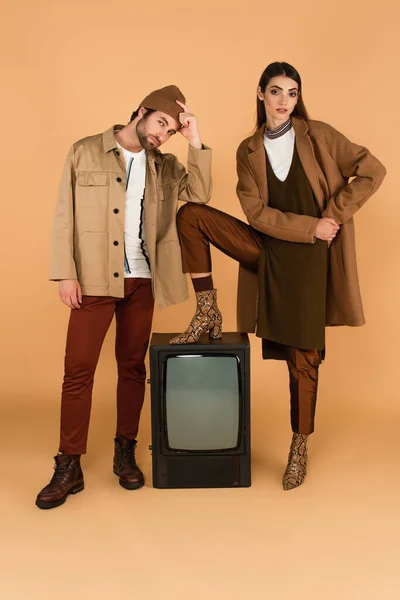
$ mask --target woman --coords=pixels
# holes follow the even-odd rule
[[[237,150],[238,196],[249,225],[207,206],[185,204],[178,213],[178,227],[181,241],[184,271],[191,274],[197,301],[196,312],[186,332],[173,339],[171,343],[194,343],[206,332],[215,339],[222,336],[222,317],[217,305],[211,272],[210,243],[240,262],[238,301],[238,330],[255,332],[263,341],[263,357],[287,360],[290,381],[292,440],[287,467],[283,477],[283,488],[287,490],[300,486],[306,474],[308,436],[313,432],[319,366],[325,353],[325,325],[363,325],[364,319],[356,266],[353,215],[380,186],[386,171],[379,161],[366,149],[352,143],[329,125],[309,119],[303,100],[301,79],[295,68],[288,64],[275,62],[269,65],[262,74],[257,91],[257,129],[254,135],[244,140]]]

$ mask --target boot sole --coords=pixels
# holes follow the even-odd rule
[[[119,480],[119,484],[125,489],[130,490],[134,490],[139,489],[144,486],[144,482],[142,483],[125,483],[120,481],[122,480]],[[113,473],[117,476],[119,477],[119,473],[114,469],[113,468]]]
[[[84,490],[84,483],[82,482],[72,488],[66,493],[64,497],[59,500],[51,502],[36,500],[35,504],[39,508],[45,510],[54,508],[60,506],[64,504],[69,494],[73,494],[74,495]]]

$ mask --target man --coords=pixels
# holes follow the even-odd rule
[[[185,106],[185,98],[176,86],[168,86],[151,93],[143,100],[127,126],[116,125],[103,133],[80,140],[72,146],[65,163],[52,230],[50,280],[59,281],[59,297],[71,310],[67,337],[61,411],[61,431],[59,453],[55,458],[55,472],[50,482],[38,495],[36,505],[43,509],[53,508],[64,503],[68,495],[82,491],[85,486],[79,458],[86,450],[94,374],[104,338],[115,313],[116,319],[116,357],[118,369],[117,404],[117,421],[113,469],[125,489],[138,489],[144,485],[143,475],[135,460],[136,439],[145,389],[145,369],[144,360],[150,336],[154,299],[160,308],[184,301],[188,296],[185,276],[182,272],[181,253],[176,226],[177,200],[201,203],[208,203],[211,193],[211,150],[202,145],[195,116]],[[188,173],[173,154],[162,154],[157,148],[179,131],[189,142]]]

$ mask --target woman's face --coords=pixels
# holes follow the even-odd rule
[[[264,92],[258,86],[257,94],[259,99],[264,102],[267,118],[267,123],[279,124],[286,122],[293,111],[298,101],[299,92],[297,82],[285,76],[282,75],[271,78]]]

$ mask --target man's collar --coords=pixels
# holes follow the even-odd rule
[[[103,133],[103,145],[104,153],[106,153],[118,147],[115,138],[115,132],[120,130],[125,126],[118,124],[113,126]]]

